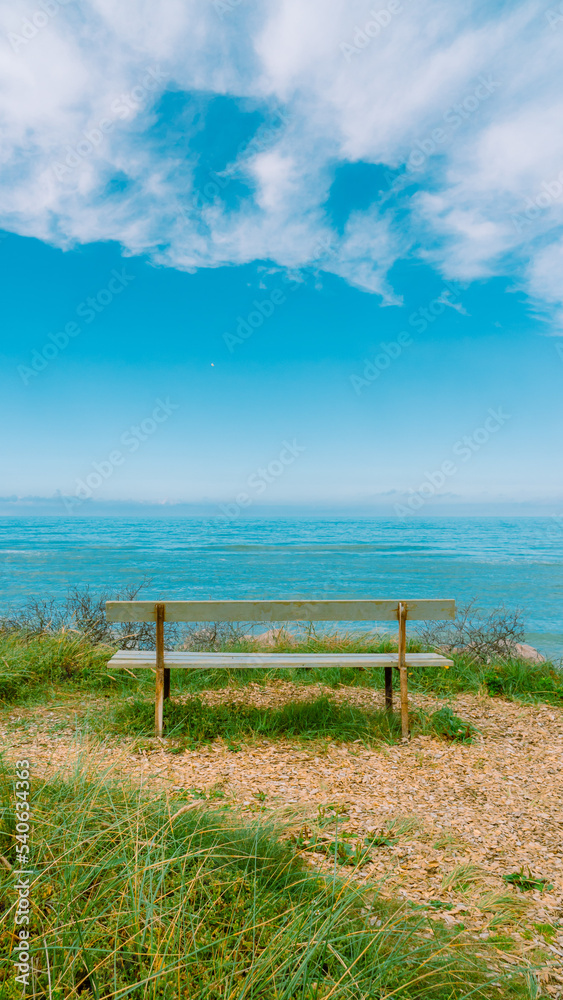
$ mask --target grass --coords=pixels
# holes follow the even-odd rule
[[[310,701],[289,702],[280,708],[263,708],[234,704],[208,705],[195,696],[185,702],[167,701],[164,706],[164,732],[167,737],[179,740],[180,747],[195,747],[222,737],[232,749],[237,749],[241,741],[251,738],[298,738],[302,740],[329,739],[340,742],[363,742],[366,746],[379,742],[394,743],[401,739],[401,724],[398,714],[381,711],[368,711],[323,697]],[[97,724],[101,731],[128,735],[149,736],[154,735],[154,702],[135,698],[114,705],[113,710],[98,719]],[[470,742],[474,731],[473,727],[457,718],[448,707],[429,715],[419,712],[410,713],[414,733],[428,733],[450,740]]]
[[[268,827],[243,825],[229,810],[208,811],[208,804],[146,796],[125,784],[114,785],[104,778],[91,782],[79,771],[69,779],[33,780],[33,857],[31,940],[34,974],[26,996],[48,1000],[188,1000],[359,1000],[457,1000],[495,996],[507,1000],[532,996],[516,969],[506,978],[490,971],[493,953],[480,941],[478,949],[460,933],[357,888],[338,874],[324,879],[307,866],[297,849]],[[5,769],[0,773],[0,850],[7,864],[16,865],[13,800],[14,774]],[[14,945],[14,877],[3,864],[0,868],[0,940],[7,957]],[[0,969],[1,1000],[19,1000],[22,994],[9,962]]]
[[[472,884],[480,881],[482,877],[482,870],[477,866],[471,863],[467,863],[458,866],[451,872],[442,879],[442,889],[448,889],[448,888],[465,892],[469,889]]]
[[[367,862],[372,860],[375,852],[380,848],[391,847],[398,843],[402,837],[420,828],[419,822],[412,817],[396,818],[385,822],[378,834],[369,834],[363,837],[356,832],[338,829],[338,821],[345,822],[350,818],[344,806],[323,807],[318,808],[318,816],[311,826],[306,822],[298,832],[291,835],[291,840],[301,851],[324,855],[335,865],[352,865],[358,870]],[[336,830],[327,831],[325,827],[333,827],[336,823]]]
[[[303,702],[291,702],[278,709],[229,704],[209,705],[196,698],[191,698],[185,703],[170,701],[165,703],[165,732],[168,737],[179,737],[186,746],[208,743],[220,737],[232,745],[251,736],[267,738],[300,736],[305,739],[329,738],[345,742],[359,739],[368,742],[378,738],[390,742],[400,737],[400,721],[397,716],[381,712],[367,713],[349,705],[339,705],[324,696],[313,701]],[[118,732],[143,736],[154,734],[154,702],[135,699],[115,707],[110,724]]]
[[[242,687],[251,682],[262,684],[273,679],[289,680],[303,687],[318,683],[335,688],[345,685],[381,690],[384,684],[383,669],[322,668],[271,671],[266,669],[173,671],[173,695],[185,695],[183,701],[171,700],[165,704],[165,732],[178,741],[178,747],[202,745],[222,736],[234,750],[244,741],[258,737],[267,738],[331,739],[343,742],[360,741],[367,745],[382,742],[392,743],[401,738],[398,715],[360,709],[325,697],[290,703],[279,709],[262,709],[237,705],[207,705],[196,696],[200,691],[211,688]],[[84,635],[67,629],[52,634],[0,633],[0,699],[6,706],[48,702],[57,696],[81,692],[111,695],[107,710],[93,724],[104,732],[148,736],[153,728],[153,673],[140,670],[135,677],[123,671],[108,672],[107,663],[114,649],[90,642]],[[529,702],[542,701],[563,704],[563,674],[548,663],[528,664],[513,659],[485,666],[469,662],[466,656],[454,656],[452,668],[424,668],[409,672],[410,690],[447,697],[464,691],[481,692]],[[393,647],[389,637],[341,633],[317,634],[312,630],[302,635],[298,644],[286,633],[280,633],[277,651],[383,652]],[[430,734],[448,741],[471,742],[475,734],[473,727],[461,719],[446,705],[429,716],[420,710],[410,713],[413,734]],[[251,639],[224,644],[225,648],[240,652],[257,648]],[[409,645],[414,651],[421,646],[413,641]]]
[[[452,658],[455,665],[447,671],[442,668],[426,668],[417,672],[410,682],[411,690],[440,695],[453,695],[464,692],[477,693],[481,691],[493,697],[499,696],[509,700],[517,700],[529,703],[543,702],[563,706],[563,671],[548,661],[536,664],[513,658],[489,664],[479,664],[472,661],[466,656],[458,656],[454,654]]]
[[[106,664],[115,649],[102,645],[93,645],[81,634],[64,629],[53,634],[29,635],[24,632],[0,633],[0,699],[6,703],[21,703],[44,698],[62,687],[75,690],[129,692],[148,690],[153,685],[153,675],[147,671],[139,671],[137,680],[119,670],[114,677],[108,675]],[[491,695],[531,702],[563,703],[563,672],[550,663],[531,664],[516,658],[489,664],[475,663],[466,656],[454,654],[452,668],[432,667],[413,670],[409,677],[410,690],[446,697],[460,693],[485,691]],[[204,689],[243,686],[250,682],[264,683],[273,679],[293,681],[301,685],[321,683],[334,687],[343,685],[383,689],[383,669],[336,668],[271,670],[264,669],[175,671],[173,675],[174,692],[195,693]],[[275,651],[313,652],[384,652],[394,648],[389,638],[349,633],[316,634],[312,632],[294,645],[282,634]],[[225,650],[242,652],[257,649],[251,641],[222,644]],[[408,643],[410,651],[420,651],[422,645],[413,640]]]
[[[99,690],[116,684],[107,678],[107,662],[114,650],[104,646],[91,644],[83,635],[67,630],[62,630],[56,633],[30,637],[24,633],[0,634],[0,699],[7,704],[24,703],[37,699],[44,700],[62,687],[86,690]]]
[[[530,871],[526,876],[522,867],[519,871],[503,876],[504,881],[508,884],[516,886],[520,891],[525,892],[534,890],[541,892],[552,889],[554,885],[548,884],[548,879],[539,879],[532,876]]]
[[[485,913],[492,915],[489,926],[493,926],[520,919],[525,914],[528,904],[524,898],[518,898],[517,896],[495,890],[484,893],[479,902],[479,908]]]

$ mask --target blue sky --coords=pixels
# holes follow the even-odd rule
[[[4,437],[4,497],[61,497],[60,510],[84,512],[97,501],[203,502],[229,515],[271,504],[360,504],[378,510],[440,510],[446,503],[559,502],[563,368],[561,291],[563,143],[560,133],[563,18],[541,4],[390,4],[276,2],[223,4],[202,0],[181,11],[171,0],[148,6],[58,3],[42,8],[18,1],[1,15],[4,53],[2,113],[7,140],[0,208],[3,299],[1,399],[10,433]]]

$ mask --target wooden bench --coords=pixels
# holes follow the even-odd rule
[[[393,669],[399,670],[400,682],[402,737],[409,738],[407,670],[427,666],[452,666],[452,661],[437,653],[406,653],[406,621],[452,620],[455,616],[455,600],[398,600],[238,601],[170,601],[162,602],[134,601],[106,602],[106,615],[109,622],[156,622],[156,651],[121,650],[112,657],[108,665],[112,669],[149,668],[156,672],[155,707],[155,728],[157,736],[161,736],[163,728],[163,701],[170,696],[170,671],[177,668],[199,669],[211,666],[225,669],[257,667],[264,668],[329,667],[385,667],[385,706],[391,712],[393,704]],[[321,621],[343,621],[398,622],[398,653],[343,653],[333,654],[283,653],[169,652],[164,650],[164,622],[251,622],[278,623],[290,621],[316,622]]]

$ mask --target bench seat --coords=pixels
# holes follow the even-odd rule
[[[341,667],[365,668],[382,667],[394,667],[398,669],[398,653],[361,653],[351,654],[339,653],[335,654],[319,653],[259,653],[199,652],[164,651],[164,668],[180,668],[203,669],[210,667],[227,669],[248,668],[318,668]],[[156,672],[156,651],[123,650],[116,652],[107,665],[113,669],[151,669]],[[449,668],[454,662],[436,653],[407,653],[405,655],[405,666],[409,668],[441,666]]]

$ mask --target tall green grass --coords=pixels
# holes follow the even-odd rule
[[[117,684],[108,677],[107,663],[114,650],[101,645],[93,645],[83,635],[66,630],[52,634],[48,633],[37,636],[30,636],[25,633],[0,634],[0,699],[5,703],[21,703],[40,696],[45,697],[62,687],[92,690],[106,689]]]
[[[0,633],[0,700],[9,705],[46,697],[60,689],[108,692],[148,692],[155,681],[151,671],[137,671],[135,678],[123,671],[108,671],[107,663],[115,649],[108,646],[92,644],[84,635],[67,630],[35,635],[23,632]],[[412,669],[409,678],[409,689],[446,697],[465,692],[487,691],[490,695],[533,702],[543,701],[563,705],[563,672],[550,662],[533,664],[515,658],[498,660],[485,664],[476,662],[466,655],[454,655],[452,668],[432,667]],[[173,692],[195,693],[205,689],[267,682],[274,679],[292,681],[300,685],[322,684],[334,687],[343,685],[383,689],[383,669],[322,668],[281,670],[262,669],[216,670],[210,667],[202,670],[177,670],[172,672]],[[350,633],[317,634],[312,632],[296,644],[282,635],[275,651],[348,653],[359,652],[385,652],[393,648],[390,638]],[[222,643],[221,648],[230,651],[252,651],[258,647],[250,640],[243,642]],[[409,649],[416,652],[423,648],[420,642],[409,640]]]
[[[412,690],[447,696],[465,692],[482,692],[512,700],[519,700],[531,703],[542,702],[563,706],[563,671],[550,662],[532,663],[516,658],[492,661],[486,664],[476,663],[466,656],[453,654],[454,666],[448,669],[433,667],[415,671],[409,679],[409,686]]]
[[[393,743],[401,740],[401,724],[399,715],[380,710],[367,711],[348,704],[340,704],[324,696],[310,701],[289,702],[279,708],[258,708],[253,706],[234,704],[209,705],[194,697],[185,702],[167,701],[164,707],[164,731],[166,736],[179,740],[181,746],[194,747],[221,738],[233,747],[250,737],[274,738],[279,737],[315,740],[326,738],[343,742],[360,741],[367,745],[380,742]],[[154,702],[138,699],[123,700],[97,722],[101,731],[151,737],[154,733]],[[410,713],[413,733],[426,733],[461,742],[470,742],[474,733],[472,726],[456,717],[449,707],[445,707],[428,715],[419,711]]]
[[[526,998],[529,994],[525,981],[516,974],[504,979],[491,972],[483,941],[477,950],[456,928],[449,929],[385,902],[335,875],[323,878],[306,866],[294,849],[270,828],[244,825],[227,811],[209,812],[200,806],[146,796],[122,783],[90,782],[78,771],[69,781],[33,779],[33,865],[31,941],[34,975],[28,995],[36,1000],[219,1000],[365,1000],[460,1000],[464,998]],[[3,770],[0,782],[0,850],[7,863],[16,865],[13,804],[13,774]],[[0,937],[7,960],[13,943],[14,876],[0,865]],[[9,961],[0,970],[0,996],[5,1000],[22,997]]]

